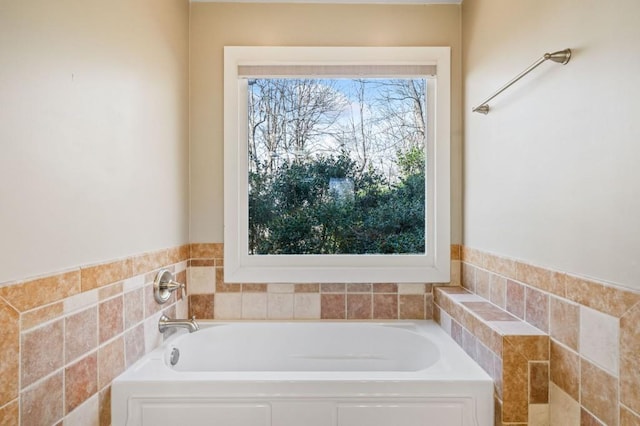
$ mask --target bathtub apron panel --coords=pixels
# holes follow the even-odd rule
[[[493,383],[490,377],[462,351],[438,325],[430,321],[383,323],[306,323],[203,323],[200,332],[172,336],[161,347],[147,355],[114,380],[112,387],[112,426],[374,426],[493,426]],[[180,352],[179,362],[172,366],[171,360],[176,351]]]

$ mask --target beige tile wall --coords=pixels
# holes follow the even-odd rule
[[[550,378],[549,393],[550,413],[548,419],[550,426],[596,425],[621,426],[639,426],[640,420],[640,293],[510,259],[463,247],[462,252],[462,284],[471,291],[483,296],[509,313],[550,335]]]
[[[159,268],[165,267],[176,273],[179,281],[186,281],[187,261],[190,257],[190,247],[187,245],[101,264],[82,267],[49,276],[0,285],[0,355],[0,426],[26,425],[45,426],[63,424],[67,426],[110,425],[110,388],[112,380],[126,368],[161,342],[161,337],[157,330],[157,323],[161,309],[172,315],[187,315],[187,300],[174,297],[161,308],[153,299],[151,284]]]
[[[431,319],[433,312],[432,285],[424,283],[405,284],[389,283],[364,284],[346,283],[288,284],[254,284],[248,283],[234,284],[224,282],[223,244],[192,244],[192,257],[189,262],[188,279],[191,314],[198,318],[221,319],[341,319],[363,320],[372,319]],[[459,246],[452,246],[452,283],[456,285],[460,283],[460,253]]]

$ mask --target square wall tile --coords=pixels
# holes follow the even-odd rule
[[[490,279],[490,296],[489,300],[496,305],[502,309],[506,309],[506,286],[507,280],[503,277],[495,274],[491,274]]]
[[[99,339],[100,343],[103,343],[119,334],[123,332],[123,316],[124,308],[123,297],[119,296],[101,303],[100,304],[98,310],[99,332]]]
[[[195,294],[210,294],[215,292],[216,274],[216,267],[193,267],[193,266],[188,269],[188,276],[187,281],[188,289],[188,293],[192,295]]]
[[[447,334],[451,335],[451,321],[452,321],[451,317],[448,313],[443,310],[437,309],[439,312],[440,324],[443,329],[447,332]]]
[[[398,319],[398,294],[373,294],[373,319]]]
[[[347,319],[372,319],[372,298],[371,294],[347,293]]]
[[[550,426],[549,421],[549,404],[530,404],[528,408],[528,422],[527,426]]]
[[[114,378],[124,371],[125,367],[124,339],[120,337],[105,345],[99,348],[98,353],[98,388],[101,389],[110,384]]]
[[[476,362],[492,377],[496,376],[494,371],[495,365],[494,358],[495,356],[493,352],[478,340],[476,340]]]
[[[550,407],[550,414],[549,418],[551,426],[580,426],[580,404],[574,399],[553,383],[551,383],[549,391]]]
[[[326,294],[321,294],[321,319],[346,319],[346,294]]]
[[[242,302],[241,313],[242,319],[263,319],[267,318],[267,293],[242,293]]]
[[[477,361],[478,357],[477,352],[477,340],[475,336],[464,327],[462,330],[462,347],[468,355],[472,358]]]
[[[579,400],[580,378],[580,359],[578,354],[552,340],[550,347],[550,377],[552,382],[565,392],[572,398],[577,401]]]
[[[420,320],[425,318],[425,312],[424,297],[423,295],[405,294],[398,295],[399,307],[399,319],[407,320],[410,319],[416,319]]]
[[[521,319],[524,319],[525,311],[525,286],[516,282],[511,280],[507,280],[506,295],[506,310]]]
[[[95,352],[65,368],[65,410],[67,414],[75,409],[90,397],[97,393],[97,352]]]
[[[20,410],[21,412],[21,424],[32,426],[49,426],[57,424],[63,418],[63,404],[64,400],[63,381],[63,375],[61,371],[54,375],[38,383],[21,394]]]
[[[320,319],[321,311],[320,294],[316,293],[296,293],[294,296],[294,319]]]
[[[475,275],[475,293],[484,298],[485,299],[490,300],[491,296],[490,279],[491,274],[487,271],[482,269],[477,269]]]
[[[127,368],[141,358],[145,353],[145,347],[144,324],[141,324],[124,333],[125,353],[125,365]]]
[[[63,319],[54,322],[22,334],[22,342],[20,354],[21,370],[21,381],[22,389],[30,385],[53,372],[64,365],[64,334]]]
[[[144,319],[144,297],[142,288],[138,288],[124,294],[124,328],[127,329],[143,321]]]
[[[294,293],[268,293],[267,298],[267,305],[268,307],[267,318],[272,319],[292,319],[294,315]]]
[[[548,333],[549,327],[548,325],[549,321],[549,298],[548,294],[529,287],[527,287],[525,294],[525,317],[526,321],[543,331]]]
[[[602,313],[593,309],[582,306],[580,308],[580,354],[613,376],[618,376],[619,342],[620,329],[619,324],[619,319]]]
[[[163,342],[163,338],[162,334],[158,331],[158,322],[161,316],[161,313],[158,313],[146,319],[143,324],[144,330],[144,337],[145,353],[147,353],[159,346]]]
[[[614,425],[618,424],[619,407],[618,406],[618,380],[603,370],[582,358],[580,363],[581,371],[580,389],[581,403],[586,408],[605,424],[610,425]]]
[[[458,345],[462,347],[462,338],[463,330],[462,326],[455,320],[453,318],[451,321],[451,336]]]
[[[529,362],[529,404],[548,404],[549,400],[548,394],[549,382],[549,362]]]
[[[215,319],[238,319],[242,318],[242,293],[216,293],[214,304]]]
[[[98,342],[98,321],[97,306],[89,308],[70,316],[65,319],[65,360],[68,363],[81,356],[97,348]]]
[[[194,316],[198,319],[215,319],[215,312],[214,308],[215,300],[215,294],[194,294],[188,296],[189,300],[189,305],[190,311],[189,318]]]
[[[158,313],[163,309],[163,305],[160,305],[155,299],[154,295],[153,284],[148,284],[143,287],[144,303],[144,308],[145,318],[147,318]]]
[[[189,302],[188,297],[186,297],[181,300],[177,302],[175,306],[176,310],[176,317],[179,318],[190,318],[191,316],[189,312]],[[211,316],[211,320],[215,317]]]
[[[580,306],[555,297],[550,297],[550,333],[551,337],[577,352],[578,349],[580,322]]]
[[[79,406],[64,418],[63,426],[99,426],[99,398],[97,393],[87,400],[81,405]]]

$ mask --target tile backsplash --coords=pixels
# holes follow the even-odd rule
[[[382,283],[370,284],[348,283],[284,284],[226,283],[224,277],[223,244],[192,244],[192,257],[189,263],[188,280],[191,314],[199,318],[222,319],[321,319],[359,320],[430,319],[433,313],[432,285],[424,283]],[[451,250],[452,266],[451,284],[458,285],[460,281],[460,261],[458,245]]]
[[[44,277],[3,285],[0,289],[0,342],[0,425],[85,426],[110,424],[110,389],[112,380],[137,360],[160,343],[162,338],[157,329],[157,322],[162,310],[170,315],[187,316],[187,300],[173,296],[167,304],[160,306],[153,299],[152,284],[156,271],[161,268],[168,268],[176,274],[179,281],[185,281],[190,248],[186,245],[96,265],[82,267]]]

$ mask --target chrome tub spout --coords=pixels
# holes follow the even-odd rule
[[[190,319],[172,319],[163,314],[160,318],[158,324],[158,329],[160,333],[163,333],[169,329],[174,327],[179,328],[184,328],[188,329],[190,333],[192,333],[199,330],[199,326],[195,320],[195,316]]]

